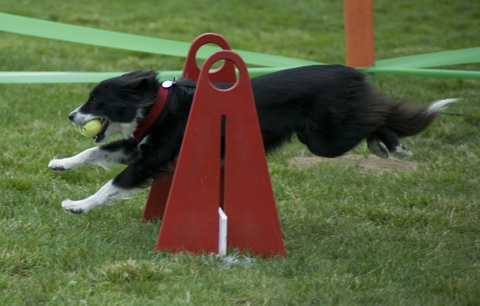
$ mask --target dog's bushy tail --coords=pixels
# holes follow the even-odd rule
[[[398,137],[404,137],[416,135],[426,129],[432,122],[437,115],[449,104],[457,101],[457,99],[445,99],[436,101],[431,104],[426,106],[416,107],[407,106],[404,101],[394,104],[391,110],[391,113],[386,122],[387,127],[394,132],[395,132]]]

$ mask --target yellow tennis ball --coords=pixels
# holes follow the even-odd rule
[[[100,119],[95,119],[88,122],[84,125],[80,127],[80,130],[81,134],[87,137],[93,137],[97,135],[100,131],[101,129],[102,123]]]

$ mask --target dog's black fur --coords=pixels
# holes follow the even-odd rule
[[[265,148],[268,153],[290,140],[294,134],[316,155],[326,157],[337,157],[350,150],[366,139],[372,152],[384,158],[388,157],[388,152],[411,155],[408,148],[399,144],[398,138],[418,134],[429,125],[444,105],[452,101],[443,100],[428,106],[408,107],[402,102],[394,102],[367,83],[364,74],[352,68],[338,65],[325,65],[294,68],[252,78],[251,82]],[[76,124],[84,124],[93,118],[104,118],[104,127],[96,138],[97,143],[106,140],[112,133],[121,132],[125,138],[99,147],[89,155],[69,159],[52,160],[50,167],[55,170],[66,170],[83,164],[108,162],[125,163],[129,166],[112,181],[114,189],[127,191],[148,186],[152,181],[171,171],[181,145],[195,89],[196,83],[184,79],[180,80],[170,89],[169,98],[158,118],[146,132],[139,144],[133,137],[133,132],[158,98],[159,85],[156,71],[137,71],[101,82],[93,89],[87,102],[70,114],[69,119]],[[63,207],[70,211],[79,213],[88,211],[92,206],[71,202]],[[107,197],[106,201],[120,197],[121,192]],[[221,88],[227,88],[232,84],[215,84]]]

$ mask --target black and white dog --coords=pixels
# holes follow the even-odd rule
[[[367,83],[364,74],[352,68],[338,65],[323,65],[289,69],[253,78],[251,82],[264,144],[267,153],[290,140],[293,134],[317,156],[334,157],[344,154],[366,139],[370,152],[385,159],[390,154],[411,155],[410,149],[399,143],[398,138],[417,134],[424,130],[444,107],[456,99],[439,100],[427,106],[417,107],[408,107],[402,102],[394,102]],[[113,200],[124,198],[133,191],[148,187],[152,181],[172,172],[180,149],[195,89],[196,83],[183,79],[176,82],[168,82],[168,86],[159,84],[156,71],[138,71],[103,81],[93,88],[86,103],[71,112],[69,118],[75,125],[83,125],[89,121],[98,118],[102,120],[102,129],[94,138],[97,143],[103,142],[115,133],[121,133],[124,139],[88,149],[72,157],[51,160],[48,166],[54,170],[67,170],[89,164],[121,163],[129,166],[101,188],[98,192],[83,200],[73,201],[68,199],[62,202],[62,208],[73,213],[85,213],[97,206],[105,204]],[[148,125],[138,134],[140,127],[155,109],[157,113]],[[221,88],[228,88],[231,84],[215,84]]]

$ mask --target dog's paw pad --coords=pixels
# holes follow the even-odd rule
[[[390,156],[389,155],[387,148],[377,139],[372,139],[367,142],[367,146],[370,152],[381,158],[386,159]]]
[[[66,212],[76,214],[82,214],[83,212],[83,210],[79,209],[65,209]]]

